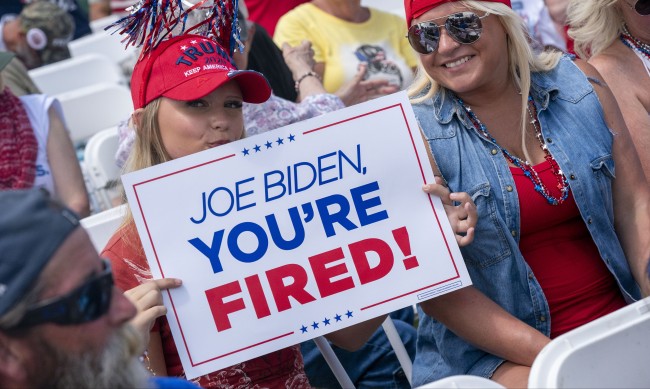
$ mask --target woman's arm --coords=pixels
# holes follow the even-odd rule
[[[646,272],[650,255],[650,187],[643,172],[639,158],[613,94],[604,83],[594,84],[594,88],[597,93],[604,112],[607,126],[615,132],[612,153],[616,167],[616,177],[613,182],[614,221],[616,231],[626,256],[630,269],[644,296],[650,295],[650,283]],[[588,77],[602,80],[603,78],[595,68],[583,61],[575,62]]]
[[[89,207],[89,200],[79,162],[76,155],[72,142],[66,130],[62,121],[52,106],[48,111],[50,126],[46,147],[47,157],[52,173],[56,195],[63,203],[82,217],[88,216],[90,212]]]
[[[150,333],[147,351],[148,362],[145,358],[145,367],[153,374],[157,376],[167,376],[168,374],[166,366],[160,332],[154,331]]]
[[[628,64],[622,63],[625,59],[614,56],[617,52],[593,56],[589,61],[603,77],[615,98],[640,159],[646,179],[650,184],[650,156],[647,152],[650,148],[650,116],[642,102],[641,94],[645,94],[646,98],[650,97],[645,90],[636,83],[634,75],[639,75],[636,71],[635,63]],[[641,76],[645,77],[645,69],[639,64]]]
[[[283,43],[282,48],[283,55],[285,62],[292,73],[293,78],[297,83],[298,101],[302,101],[307,97],[319,94],[328,94],[322,83],[324,68],[324,63],[316,64],[314,60],[314,54],[310,41],[303,41],[300,45],[293,47],[286,43]],[[352,79],[341,86],[334,94],[339,97],[345,106],[349,106],[391,93],[398,91],[397,87],[389,84],[388,80],[379,79],[363,80],[367,70],[367,64],[363,63],[359,67],[358,71]]]
[[[462,289],[419,303],[425,313],[440,322],[461,338],[479,348],[489,353],[520,365],[530,366],[541,349],[551,340],[540,332],[513,316],[498,305],[473,286],[469,286]]]
[[[530,366],[537,355],[550,339],[535,329],[510,314],[473,286],[468,287],[419,303],[425,313],[440,322],[464,340],[489,353],[520,365]],[[467,193],[450,193],[443,181],[437,165],[423,135],[430,164],[435,176],[436,183],[427,185],[425,191],[440,196],[460,247],[467,245],[472,241],[478,216],[475,205]],[[451,201],[461,202],[453,207]],[[458,233],[465,231],[464,235]]]

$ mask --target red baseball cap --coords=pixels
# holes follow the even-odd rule
[[[243,70],[237,70],[232,59],[227,53],[216,41],[197,35],[186,34],[175,37],[162,42],[135,65],[131,80],[131,93],[135,109],[142,108],[155,99],[162,96],[177,100],[188,101],[200,98],[210,93],[230,80],[236,80],[241,90],[244,101],[250,103],[261,103],[267,101],[271,94],[271,88],[267,80],[262,74],[255,71]]]
[[[451,2],[460,1],[458,0],[404,0],[405,15],[407,23],[407,27],[410,27],[413,19],[420,16],[429,10],[441,4]],[[511,3],[510,0],[484,0],[482,1],[501,3],[511,7]]]

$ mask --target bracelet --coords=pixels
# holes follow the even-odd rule
[[[299,88],[300,84],[306,77],[310,77],[311,76],[316,77],[320,82],[321,80],[321,79],[319,75],[315,72],[312,70],[300,76],[295,82],[294,89],[295,87],[296,92],[299,92]]]
[[[144,367],[149,371],[152,376],[156,376],[156,372],[151,368],[151,362],[147,351],[146,349],[140,358],[139,358],[141,363],[143,363]]]

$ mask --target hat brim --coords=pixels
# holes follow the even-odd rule
[[[10,52],[2,51],[0,51],[0,70],[3,70],[11,61],[15,56],[15,54]]]
[[[238,84],[242,93],[242,97],[244,102],[257,104],[265,102],[271,96],[271,88],[266,78],[259,72],[248,70],[233,70],[235,71],[213,73],[202,76],[195,77],[163,93],[162,96],[176,100],[187,101],[198,99],[211,93],[224,84],[231,80],[235,80]]]

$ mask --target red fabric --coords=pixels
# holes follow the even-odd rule
[[[412,20],[420,16],[429,10],[438,6],[444,3],[459,1],[460,0],[404,0],[405,15],[407,24],[410,27]],[[511,3],[510,0],[485,0],[483,1],[501,3],[511,7]]]
[[[36,171],[35,161],[38,153],[38,144],[31,124],[21,101],[6,86],[0,94],[0,189],[24,189],[33,187]]]
[[[568,331],[614,311],[626,305],[615,279],[606,266],[581,216],[571,193],[563,204],[555,206],[549,205],[541,195],[534,190],[532,182],[524,175],[520,169],[511,167],[517,190],[520,204],[521,226],[520,250],[541,286],[549,305],[551,316],[551,339]],[[560,196],[556,180],[548,161],[534,167],[541,179],[554,197]]]
[[[204,388],[251,388],[255,387],[282,388],[311,388],[305,373],[303,361],[299,345],[295,345],[200,377],[193,381]],[[115,285],[124,290],[130,289],[151,278],[151,273],[138,236],[133,225],[119,229],[110,240],[100,255],[111,261]],[[164,316],[157,320],[151,332],[160,332],[168,376],[185,377],[179,355],[172,336],[169,324]]]
[[[176,100],[189,101],[197,99],[207,95],[228,81],[235,79],[240,87],[244,101],[251,103],[262,103],[270,97],[271,89],[265,77],[257,72],[237,69],[225,50],[215,41],[196,35],[181,35],[161,43],[135,65],[131,81],[131,92],[135,110],[141,108],[158,97],[164,96]]]
[[[567,53],[571,54],[576,55],[574,48],[574,41],[568,34],[569,25],[565,25],[563,29],[563,36],[566,42]]]
[[[310,0],[283,0],[279,1],[259,0],[246,0],[246,4],[249,14],[248,20],[249,19],[262,26],[268,33],[272,37],[279,18],[292,9],[301,4],[308,2]]]

